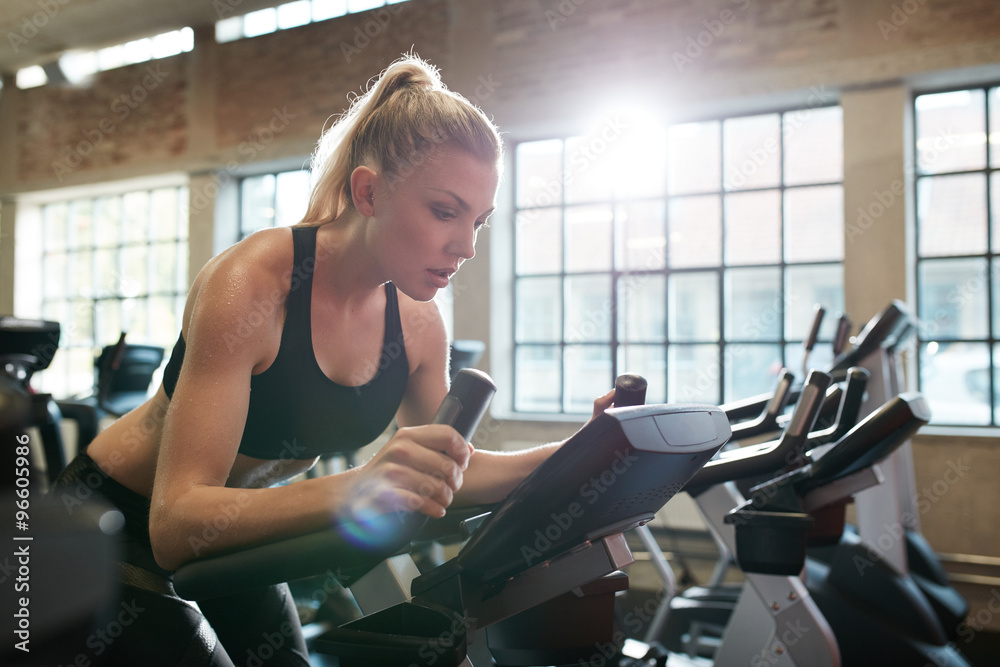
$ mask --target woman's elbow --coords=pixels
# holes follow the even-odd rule
[[[152,514],[149,525],[150,543],[153,556],[158,566],[167,571],[174,571],[186,562],[196,557],[189,550],[185,550],[183,541],[178,538],[178,531],[175,527],[171,527],[167,521],[159,520]]]

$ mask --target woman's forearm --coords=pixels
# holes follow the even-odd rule
[[[455,494],[454,505],[461,506],[495,503],[502,500],[526,477],[555,451],[562,443],[553,443],[524,450],[505,452],[485,450],[477,450],[473,453],[460,490]]]

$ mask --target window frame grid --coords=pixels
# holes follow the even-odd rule
[[[566,146],[573,135],[526,140],[515,143],[512,152],[514,187],[510,189],[514,217],[511,268],[513,279],[513,310],[511,320],[512,361],[511,376],[514,389],[511,408],[515,414],[533,415],[556,414],[581,414],[568,409],[566,390],[567,309],[566,290],[567,278],[588,275],[607,276],[610,280],[611,325],[609,341],[572,343],[581,346],[602,347],[610,351],[611,380],[629,369],[619,369],[619,356],[623,347],[631,345],[661,345],[664,351],[663,383],[668,401],[671,393],[669,351],[671,347],[716,346],[715,361],[719,369],[714,389],[721,402],[726,399],[727,368],[725,363],[727,347],[742,345],[766,345],[779,347],[781,364],[788,367],[788,352],[791,345],[802,340],[788,338],[786,322],[787,272],[790,267],[843,266],[844,259],[795,262],[787,261],[786,192],[798,189],[833,186],[843,188],[843,169],[839,181],[787,184],[785,169],[786,150],[784,125],[786,114],[840,107],[839,101],[791,109],[767,110],[737,115],[686,120],[678,123],[718,121],[720,170],[718,189],[673,195],[669,193],[670,164],[665,167],[662,195],[622,198],[613,190],[608,198],[579,204],[607,206],[611,209],[611,269],[606,271],[567,272],[566,211],[572,204],[566,204]],[[724,122],[729,119],[778,114],[778,173],[776,186],[726,189]],[[727,240],[725,198],[729,193],[778,192],[779,260],[773,263],[727,264],[725,252]],[[725,279],[729,269],[775,268],[779,274],[776,296],[778,331],[776,339],[746,340],[726,336]],[[701,196],[718,196],[720,201],[720,259],[717,265],[671,268],[670,263],[670,204],[672,200]],[[669,333],[671,306],[669,279],[675,273],[713,273],[717,276],[719,337],[712,341],[672,341]],[[657,269],[630,270],[619,268],[616,253],[619,237],[617,230],[619,204],[646,201],[663,202],[663,212],[659,223],[665,238],[664,267]],[[622,341],[619,337],[619,285],[628,275],[662,275],[664,280],[664,341]],[[558,273],[517,273],[518,230],[517,219],[523,211],[558,208],[562,256]],[[517,305],[517,284],[523,278],[556,278],[560,281],[561,329],[557,342],[518,340],[519,311]],[[560,141],[560,164],[559,177],[562,185],[559,198],[545,205],[519,206],[517,179],[520,167],[517,147],[521,144],[554,139]],[[558,412],[524,409],[518,405],[518,351],[520,347],[548,348],[557,351],[559,362]],[[821,335],[817,342],[829,344],[832,340]],[[801,369],[790,369],[797,375]]]
[[[153,320],[148,304],[151,299],[173,299],[173,316],[179,324],[182,318],[187,288],[187,275],[181,270],[185,266],[189,241],[186,234],[181,234],[181,218],[187,217],[187,185],[169,185],[142,189],[47,202],[42,207],[42,239],[40,276],[42,283],[40,310],[43,319],[53,319],[50,314],[53,310],[69,313],[81,303],[87,303],[90,336],[75,342],[67,337],[67,323],[70,328],[76,325],[77,317],[65,322],[65,317],[56,318],[62,325],[59,346],[65,356],[72,350],[88,350],[92,358],[99,347],[114,343],[122,329],[122,304],[129,299],[146,303],[142,316],[147,339],[153,331]],[[123,251],[144,247],[146,256],[151,256],[153,247],[162,245],[174,245],[175,278],[173,289],[149,289],[153,284],[153,262],[147,261],[144,266],[146,289],[133,297],[121,294],[121,280],[123,276]],[[151,233],[154,210],[153,192],[170,190],[176,200],[175,230],[169,238],[153,239]],[[144,240],[136,242],[124,241],[125,197],[134,193],[144,193],[149,197],[144,214]],[[118,202],[115,243],[98,243],[98,220],[104,206],[113,199]],[[74,258],[83,253],[91,255],[89,274],[91,283],[91,294],[72,293]],[[50,217],[53,207],[66,206],[66,245],[56,250],[49,249],[47,240],[51,237]],[[100,284],[101,272],[96,256],[99,251],[113,253],[115,285],[114,292]],[[103,304],[115,304],[119,329],[112,338],[104,337],[98,314]],[[66,364],[57,380],[52,380],[55,368],[45,369],[45,385],[55,385],[63,393],[74,392],[73,368]],[[51,264],[56,255],[64,258],[60,281],[67,288],[63,296],[53,297],[46,287],[53,268]],[[75,226],[80,201],[90,207],[91,227],[85,243],[81,243]],[[89,384],[83,391],[91,389]]]
[[[1000,174],[1000,165],[991,165],[991,106],[990,93],[995,89],[1000,96],[1000,81],[980,85],[953,87],[917,92],[912,96],[911,105],[914,121],[913,141],[914,155],[913,161],[914,235],[914,275],[918,324],[913,344],[916,363],[917,391],[923,391],[924,346],[930,342],[950,344],[983,344],[987,346],[989,394],[987,408],[989,415],[989,423],[934,422],[932,416],[932,425],[960,428],[997,428],[1000,424],[996,375],[998,366],[995,349],[1000,342],[1000,333],[994,323],[994,313],[996,309],[993,281],[995,263],[1000,261],[1000,252],[994,252],[993,239],[994,214],[992,184],[994,174]],[[984,95],[983,103],[984,121],[984,165],[982,169],[965,169],[922,174],[919,167],[919,142],[917,99],[921,96],[963,91],[982,91]],[[984,176],[986,228],[985,251],[981,253],[969,253],[935,256],[921,256],[921,233],[920,184],[922,180],[979,174]],[[922,266],[945,260],[974,260],[985,259],[985,276],[987,332],[986,337],[924,337],[924,324],[921,320]],[[1000,159],[1000,146],[994,150]]]

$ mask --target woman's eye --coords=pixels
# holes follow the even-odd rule
[[[452,212],[439,209],[433,209],[435,216],[444,221],[452,220],[455,216]]]

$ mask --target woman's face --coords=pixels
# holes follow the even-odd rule
[[[473,257],[478,232],[494,209],[499,177],[496,167],[461,149],[445,147],[438,149],[406,175],[383,175],[375,191],[373,223],[377,235],[376,258],[382,270],[401,291],[417,301],[430,301],[439,289],[443,289],[464,261]]]

